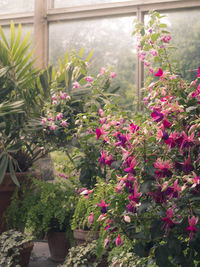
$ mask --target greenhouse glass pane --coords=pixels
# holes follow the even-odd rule
[[[175,48],[171,51],[170,59],[175,63],[177,71],[180,75],[190,81],[195,79],[198,66],[200,66],[200,9],[194,10],[180,11],[165,13],[166,17],[161,20],[168,25],[168,29],[171,33],[172,38],[171,43]],[[145,21],[149,18],[146,16]]]
[[[4,0],[0,0],[0,14],[9,13],[24,12],[29,11],[33,11],[34,9],[34,0]]]
[[[90,20],[79,21],[60,23],[61,22],[49,24],[50,63],[57,64],[58,58],[64,55],[66,50],[70,51],[74,47],[78,52],[82,46],[85,48],[85,57],[94,48],[94,53],[90,63],[90,69],[92,74],[98,74],[101,67],[109,66],[113,66],[113,71],[117,71],[117,79],[115,79],[115,86],[120,86],[120,93],[123,97],[120,102],[129,103],[131,106],[136,99],[135,73],[136,75],[136,45],[135,38],[132,37],[132,33],[134,25],[133,24],[134,17],[120,17],[116,18],[113,18]]]
[[[54,0],[54,7],[56,8],[65,7],[80,6],[94,4],[112,3],[121,2],[132,1],[130,0]]]

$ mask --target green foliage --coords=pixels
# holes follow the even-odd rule
[[[76,197],[73,186],[70,181],[66,180],[53,183],[49,183],[44,181],[34,180],[33,183],[34,186],[30,189],[24,189],[22,195],[17,193],[13,196],[11,204],[8,209],[6,215],[6,220],[10,228],[23,229],[37,236],[42,236],[49,231],[66,231],[70,232],[70,223],[72,216],[76,203]]]
[[[18,26],[18,30],[16,30],[14,23],[11,21],[10,30],[10,41],[8,42],[1,27],[0,30],[1,39],[0,44],[0,114],[0,132],[0,165],[1,169],[0,184],[2,181],[6,171],[10,172],[12,179],[15,184],[20,185],[16,177],[15,172],[20,170],[24,171],[18,163],[19,154],[15,154],[19,152],[21,155],[24,150],[26,155],[28,154],[31,161],[26,168],[27,170],[32,165],[34,160],[42,155],[41,151],[37,148],[41,146],[37,133],[41,128],[38,124],[37,120],[40,117],[42,105],[38,101],[41,97],[41,91],[35,90],[35,85],[39,71],[33,67],[34,61],[32,58],[33,50],[29,52],[30,42],[30,32],[28,32],[24,39],[21,39],[21,25]]]
[[[3,232],[0,236],[0,265],[3,267],[19,267],[18,262],[19,264],[20,256],[20,252],[27,244],[28,243],[32,241],[32,237],[28,236],[25,235],[17,231],[13,230],[8,230],[10,231]]]
[[[70,249],[66,259],[63,265],[60,265],[60,267],[97,267],[99,262],[96,252],[97,241],[91,241],[93,242],[89,243],[79,246],[73,247]]]
[[[140,257],[133,252],[132,252],[130,248],[128,249],[123,248],[119,247],[115,247],[109,252],[108,261],[110,267],[115,267],[113,266],[120,267],[120,266],[127,267],[144,267],[148,266],[151,267],[155,267],[158,266],[149,259],[144,257]]]
[[[96,204],[101,202],[101,199],[107,200],[113,193],[113,188],[111,184],[107,184],[107,183],[98,178],[97,179],[97,183],[93,189],[91,194],[89,194],[88,198],[83,195],[79,197],[73,216],[72,222],[71,224],[72,230],[77,229],[89,230],[88,219],[89,215],[90,216],[93,211],[94,213],[94,221],[90,229],[94,231],[98,231],[100,227],[99,224],[97,220],[101,214],[101,208]]]

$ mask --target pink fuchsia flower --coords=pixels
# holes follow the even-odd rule
[[[168,209],[167,212],[167,216],[162,218],[163,219],[161,219],[164,223],[161,229],[165,229],[165,232],[167,232],[169,228],[173,228],[175,225],[175,224],[172,218],[173,218],[174,212],[173,214],[173,209]]]
[[[42,118],[41,122],[43,123],[41,124],[46,124],[47,123],[47,119],[46,118]]]
[[[149,70],[148,70],[150,75],[152,75],[154,73],[154,69],[153,68],[149,68]]]
[[[86,82],[90,82],[90,84],[93,80],[93,78],[89,76],[86,76],[85,78]]]
[[[162,123],[162,124],[165,130],[166,128],[169,129],[172,125],[172,123],[168,122],[170,121],[166,119],[164,119]]]
[[[67,95],[66,93],[60,92],[60,97],[59,95],[60,99],[66,99]]]
[[[114,160],[112,156],[113,155],[108,155],[110,156],[106,156],[105,160],[105,164],[109,166],[111,166],[111,165]]]
[[[96,203],[97,206],[101,207],[101,213],[104,213],[102,214],[107,213],[107,209],[106,209],[109,205],[110,207],[110,204],[106,204],[102,199],[99,205],[99,203]]]
[[[147,67],[151,66],[150,65],[150,63],[146,61],[145,60],[144,65]]]
[[[151,114],[151,116],[157,123],[161,121],[162,121],[162,120],[164,117],[164,115],[160,112],[156,110],[154,110]]]
[[[194,218],[196,217],[194,216],[190,219],[189,215],[188,218],[189,226],[185,228],[185,231],[189,231],[190,232],[189,237],[190,241],[193,237],[194,233],[195,233],[199,230],[193,225],[196,225],[198,221],[198,218]]]
[[[200,67],[199,65],[197,73],[197,77],[200,77]]]
[[[170,80],[176,79],[178,77],[174,74],[170,75],[169,76]]]
[[[98,112],[99,116],[102,116],[100,117],[104,116],[104,113],[102,109],[99,109]]]
[[[120,235],[119,233],[115,241],[116,246],[120,247],[121,246],[122,246],[124,242],[123,241],[120,236]]]
[[[61,126],[63,127],[67,127],[68,126],[68,122],[66,121],[62,121]]]
[[[155,75],[154,73],[154,76],[159,77],[161,77],[163,74],[163,72],[161,68],[160,67],[158,71]]]
[[[89,198],[90,194],[94,191],[92,190],[85,189],[79,194],[85,197],[83,198],[87,198],[85,199]]]
[[[119,183],[115,188],[116,193],[121,193],[123,189],[123,188]]]
[[[52,99],[53,100],[57,100],[57,98],[56,94],[53,94]]]
[[[109,236],[107,236],[104,241],[104,246],[105,248],[108,247],[109,244],[111,240],[110,240]]]
[[[107,70],[103,67],[101,67],[100,70],[100,76],[103,76],[105,74],[105,70]]]
[[[118,77],[117,76],[116,72],[111,72],[110,74],[110,78],[114,79],[114,78]]]
[[[68,179],[69,177],[68,176],[64,174],[59,172],[60,173],[57,173],[58,176],[63,178]]]
[[[77,82],[74,82],[73,84],[73,88],[78,89],[80,86],[81,85]]]
[[[136,172],[135,173],[135,168],[137,163],[136,159],[133,157],[129,157],[126,162],[126,163],[128,167],[124,169],[124,171],[130,173],[134,175]]]
[[[96,132],[97,140],[99,140],[99,139],[102,134],[102,133],[101,129],[97,128],[96,127]]]
[[[156,169],[158,169],[156,172],[155,170],[156,178],[171,177],[172,175],[172,173],[170,169],[174,167],[173,166],[169,161],[164,161],[159,158],[153,163],[153,164]]]
[[[125,216],[123,218],[125,222],[130,223],[131,222],[131,218],[127,215],[123,215]]]
[[[90,228],[94,221],[94,214],[92,211],[91,214],[88,218],[88,222],[89,228]]]
[[[104,164],[105,162],[106,156],[107,158],[107,154],[103,149],[101,152],[100,160],[99,158],[100,163]]]
[[[129,196],[129,199],[134,202],[138,204],[139,202],[139,198],[141,197],[142,193],[140,193],[142,192],[138,193],[138,186],[137,182],[135,182],[134,187],[134,191],[133,195]]]
[[[169,43],[171,39],[171,36],[169,35],[165,35],[162,39],[165,43]]]
[[[97,220],[98,222],[102,221],[106,219],[106,213],[102,214],[101,214]]]
[[[192,171],[194,170],[194,168],[192,164],[191,165],[191,160],[190,156],[188,156],[188,160],[187,158],[182,164],[181,162],[183,172],[187,175],[188,174]]]
[[[155,56],[159,55],[158,54],[158,51],[154,49],[151,49],[150,51],[150,55]]]
[[[53,124],[49,126],[50,131],[51,130],[55,130],[56,129],[56,125]]]
[[[62,119],[63,118],[63,114],[61,113],[59,113],[56,117],[56,118],[58,121]]]
[[[132,213],[136,213],[136,203],[132,201],[129,201],[131,202],[127,205],[126,206],[126,211]]]

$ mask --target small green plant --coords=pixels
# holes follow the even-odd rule
[[[43,235],[49,231],[63,232],[71,230],[70,223],[72,216],[76,203],[76,197],[73,186],[69,180],[60,180],[59,182],[51,183],[46,182],[38,180],[33,180],[33,188],[29,189],[25,189],[20,197],[16,192],[15,196],[14,196],[10,206],[7,211],[6,218],[7,223],[10,227],[20,229],[24,229],[38,237],[45,236]]]
[[[69,251],[68,255],[64,264],[59,267],[95,267],[98,265],[99,261],[97,257],[96,251],[97,241],[96,242],[95,240],[90,243],[89,242],[86,246],[84,245],[79,246],[75,247],[72,247]]]
[[[0,266],[5,267],[17,267],[21,266],[19,265],[18,264],[20,260],[20,252],[27,244],[28,243],[32,241],[32,237],[30,236],[26,236],[26,235],[14,230],[10,230],[5,232],[0,235]]]

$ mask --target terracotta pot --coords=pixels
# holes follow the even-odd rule
[[[65,259],[68,253],[69,247],[70,249],[70,243],[68,237],[67,237],[65,232],[49,232],[47,235],[49,250],[50,250],[51,260],[55,262],[64,262]]]
[[[30,242],[26,244],[20,252],[20,258],[19,265],[22,267],[28,267],[30,259],[31,254],[34,244],[33,242]]]
[[[76,244],[79,245],[80,245],[86,242],[89,242],[98,238],[99,234],[98,232],[91,231],[89,230],[75,229],[73,232],[74,239],[76,240]]]
[[[6,210],[8,207],[11,201],[11,196],[12,198],[13,193],[17,186],[14,184],[11,178],[9,173],[6,173],[4,177],[3,181],[0,185],[0,204],[1,202],[0,209],[0,223],[1,221],[0,229],[0,233],[1,233],[6,230],[6,226],[2,224],[3,219],[3,215]],[[31,175],[30,174],[29,172],[22,172],[20,173],[16,173],[16,176],[20,184]],[[35,174],[34,175],[35,177]]]

